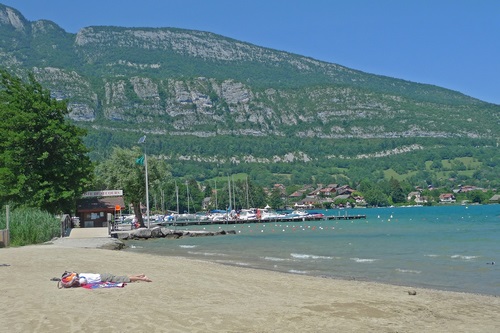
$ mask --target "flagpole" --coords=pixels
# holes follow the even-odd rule
[[[145,160],[144,158],[145,164],[145,173],[146,191],[146,195],[147,221],[148,222],[147,225],[148,229],[150,229],[150,219],[149,202],[148,177],[148,166],[147,162],[146,147],[145,149]]]
[[[139,139],[138,143],[140,144],[144,143],[144,156],[145,176],[146,200],[147,224],[148,230],[150,227],[150,218],[149,203],[148,174],[148,168],[146,150],[146,146],[145,142],[146,138],[146,135],[145,135]]]

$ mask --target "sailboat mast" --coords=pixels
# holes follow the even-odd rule
[[[249,203],[249,190],[248,181],[248,177],[246,177],[246,197],[247,209],[249,209],[250,208]]]
[[[231,189],[231,184],[230,179],[228,174],[228,189],[229,199],[229,203],[228,204],[230,208],[232,204]]]
[[[215,179],[215,209],[218,209],[218,198],[217,196],[218,194],[217,191],[218,193],[217,188],[217,183]]]
[[[188,214],[190,213],[189,198],[189,192],[188,181],[186,181],[186,185],[187,197],[187,202]]]
[[[178,187],[176,183],[176,182],[175,180],[175,186],[176,196],[177,210],[178,215],[179,213],[179,194]]]
[[[165,212],[165,203],[164,190],[162,187],[161,192],[161,210],[164,215]]]
[[[231,177],[233,185],[232,189],[233,193],[233,209],[237,210],[236,209],[235,189],[234,182],[233,174]]]

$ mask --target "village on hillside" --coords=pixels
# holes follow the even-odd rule
[[[333,183],[328,185],[318,184],[316,186],[310,185],[305,185],[300,189],[288,195],[286,186],[282,184],[274,184],[272,189],[266,188],[265,191],[269,197],[274,190],[278,190],[281,194],[281,198],[283,202],[283,207],[288,209],[339,208],[361,208],[369,206],[362,195],[357,191],[348,185],[342,185]],[[428,192],[440,190],[430,186],[426,189],[418,187],[412,192],[407,193],[406,200],[402,205],[406,206],[411,205],[453,204],[457,204],[457,197],[463,197],[469,192],[475,191],[488,192],[485,189],[470,185],[460,186],[450,192],[441,193],[436,196],[423,195],[424,189]],[[202,208],[205,210],[213,206],[213,197],[206,197],[203,201]],[[500,195],[496,194],[489,199],[489,203],[500,203]],[[469,200],[463,199],[458,203],[463,204],[473,203]]]

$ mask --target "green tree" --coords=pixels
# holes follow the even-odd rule
[[[203,194],[205,198],[208,197],[212,197],[213,194],[212,193],[213,190],[210,184],[210,183],[207,182],[204,189]]]
[[[391,178],[390,183],[390,196],[393,203],[402,203],[406,202],[406,196],[401,185],[399,181],[393,178]]]
[[[439,197],[441,193],[439,190],[432,190],[426,189],[422,191],[421,195],[427,198],[429,202],[430,203],[440,202],[439,201]]]
[[[372,182],[366,179],[365,179],[361,181],[358,187],[358,190],[363,193],[365,193],[369,191],[370,190],[375,187],[375,184]]]
[[[96,167],[96,184],[101,184],[102,189],[122,189],[126,200],[132,204],[134,208],[134,213],[141,226],[144,227],[144,223],[139,205],[146,202],[145,165],[137,164],[137,160],[144,155],[139,147],[134,147],[131,149],[126,149],[118,147],[114,147],[110,157]],[[170,177],[170,173],[164,161],[151,156],[147,156],[146,162],[148,170],[148,185],[153,188]]]
[[[467,192],[466,197],[470,202],[475,203],[483,203],[487,202],[490,196],[486,193],[481,190],[475,190]]]
[[[373,206],[387,206],[389,203],[388,198],[379,187],[373,187],[368,190],[364,195],[365,200],[368,205]]]
[[[267,199],[267,196],[263,188],[250,181],[248,181],[249,193],[249,203],[248,203],[250,207],[246,207],[246,204],[245,206],[246,208],[255,207],[265,207]]]
[[[71,124],[65,117],[69,112],[65,101],[59,101],[50,97],[50,92],[37,83],[31,74],[27,83],[3,70],[0,70],[0,142],[0,205],[9,202],[42,209],[52,213],[69,212],[73,210],[75,201],[88,187],[91,181],[93,167],[87,154],[89,150],[83,145],[84,130]]]
[[[280,188],[275,187],[271,192],[269,199],[269,204],[272,208],[276,209],[283,208],[284,204],[282,194]]]
[[[200,189],[199,185],[195,179],[192,178],[184,182],[185,187],[186,191],[186,205],[184,210],[191,213],[198,211],[201,209],[203,198],[204,200],[204,194]],[[182,207],[181,205],[181,211],[183,211]]]
[[[441,160],[434,160],[431,165],[430,168],[432,169],[436,169],[440,170],[443,169],[443,165]]]

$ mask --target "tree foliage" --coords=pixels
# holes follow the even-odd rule
[[[470,139],[466,141],[459,138],[425,138],[369,139],[362,140],[353,138],[337,139],[305,138],[299,139],[293,136],[263,137],[217,135],[213,137],[179,136],[173,135],[166,138],[161,135],[150,134],[148,138],[148,150],[151,154],[167,156],[172,168],[173,176],[177,178],[194,178],[199,182],[205,182],[224,175],[243,173],[248,175],[250,180],[260,186],[270,187],[275,183],[281,183],[287,186],[315,183],[347,183],[357,186],[361,180],[366,179],[375,182],[392,177],[400,181],[405,192],[408,185],[425,187],[431,184],[435,186],[446,185],[450,178],[460,178],[460,183],[493,188],[500,186],[500,159],[497,155],[496,140]],[[110,145],[130,147],[137,141],[136,135],[126,130],[113,131],[103,130],[98,131],[89,128],[88,145],[95,148],[91,156],[97,160],[103,160]],[[403,147],[418,143],[423,148],[404,153],[366,158],[356,158],[360,155],[375,155],[393,147]],[[308,156],[309,160],[302,160],[299,153],[294,161],[275,161],[274,157],[284,157],[296,151],[300,151]],[[262,162],[246,161],[248,154]],[[432,166],[432,162],[440,158],[442,163],[437,163]],[[179,158],[191,155],[191,159]]]
[[[468,192],[467,191],[466,197],[470,202],[475,203],[487,203],[489,198],[491,198],[492,194],[490,193],[486,193],[480,190],[476,190]]]
[[[136,161],[140,157],[145,155],[138,146],[128,149],[118,147],[114,147],[108,159],[101,163],[96,168],[96,188],[105,189],[119,189],[123,190],[126,201],[132,203],[134,207],[134,212],[141,226],[145,226],[139,204],[146,204],[146,189],[145,168],[147,164],[148,176],[148,188],[152,190],[149,194],[150,196],[155,189],[161,188],[161,184],[167,182],[170,176],[166,163],[162,160],[147,156],[145,165],[139,165]]]
[[[0,130],[0,203],[12,202],[16,204],[39,208],[54,213],[72,210],[75,201],[84,191],[90,182],[92,174],[92,165],[87,155],[88,151],[82,142],[86,132],[82,129],[71,124],[65,117],[69,113],[66,102],[51,98],[49,91],[44,89],[31,75],[26,83],[4,70],[0,70]]]
[[[405,193],[403,189],[400,184],[400,182],[393,178],[389,181],[390,187],[390,192],[389,194],[391,199],[393,203],[397,204],[398,203],[405,203],[407,198]]]

